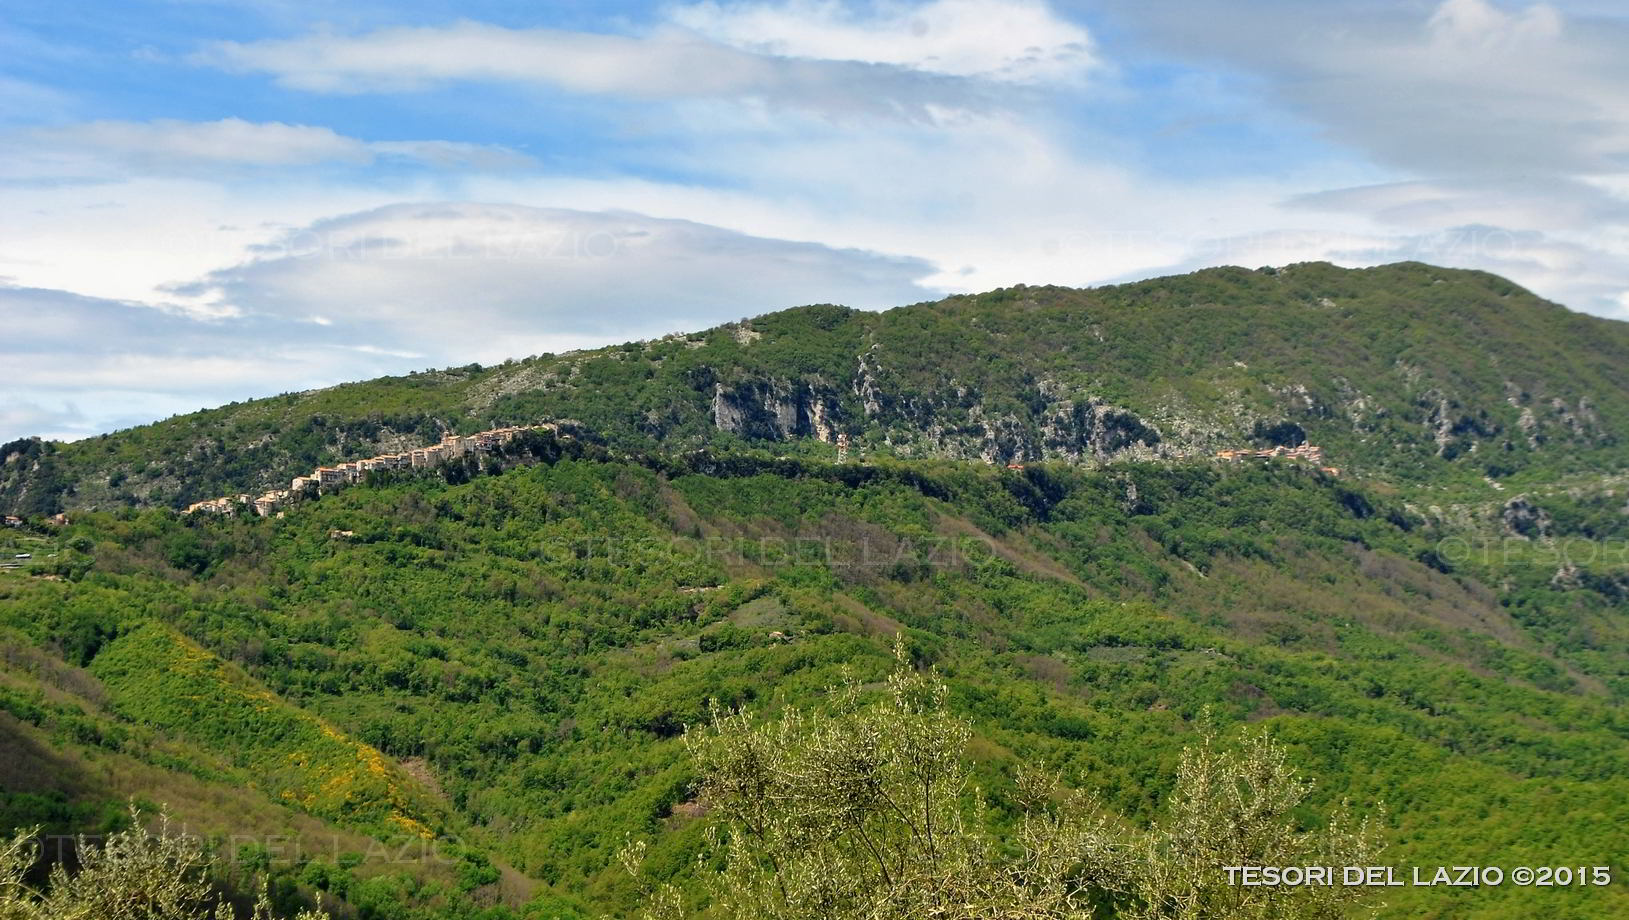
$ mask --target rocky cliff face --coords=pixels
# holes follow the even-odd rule
[[[1335,424],[1357,438],[1399,436],[1397,428],[1385,431],[1391,412],[1374,408],[1372,398],[1339,380],[1337,398],[1328,406],[1303,383],[1270,390],[1271,403],[1252,407],[1242,401],[1202,410],[1178,403],[1161,404],[1152,415],[1042,379],[1026,394],[992,396],[954,380],[928,391],[903,385],[885,370],[875,348],[858,355],[852,377],[835,383],[824,378],[746,377],[725,384],[712,369],[703,377],[711,390],[711,427],[749,440],[780,441],[810,437],[830,444],[847,433],[858,447],[882,447],[898,455],[1008,463],[1054,459],[1082,463],[1205,456],[1223,447],[1303,444]],[[1502,415],[1476,405],[1441,387],[1421,385],[1396,421],[1419,432],[1436,455],[1449,461],[1468,454],[1493,458],[1517,445],[1532,451],[1556,440],[1574,445],[1600,444],[1611,438],[1588,396],[1573,401],[1533,396],[1514,388]]]
[[[751,378],[730,384],[714,381],[711,405],[713,427],[746,439],[780,441],[807,437],[834,444],[840,434],[849,434],[858,443],[879,442],[894,453],[1005,463],[1052,459],[1088,462],[1159,455],[1164,440],[1158,429],[1135,413],[1090,396],[1079,399],[1045,398],[1021,411],[992,411],[978,394],[962,386],[946,394],[915,394],[893,390],[864,355],[860,357],[855,377],[840,389],[820,379]]]
[[[818,382],[769,379],[744,381],[729,385],[715,381],[712,402],[713,425],[718,429],[747,439],[776,441],[804,437],[812,437],[825,442],[835,442],[843,412],[838,396],[830,387]]]
[[[1076,461],[1111,459],[1125,454],[1148,455],[1163,441],[1160,432],[1128,410],[1115,407],[1091,397],[1082,402],[1064,401],[1050,405],[1041,430],[1042,453],[1047,456],[1056,456]]]

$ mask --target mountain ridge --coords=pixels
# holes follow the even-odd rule
[[[386,378],[232,404],[70,444],[20,440],[0,448],[0,508],[16,514],[141,503],[176,507],[221,494],[276,488],[313,466],[402,449],[482,427],[568,419],[612,447],[673,450],[707,447],[833,458],[838,435],[846,435],[857,456],[980,460],[1000,464],[1055,460],[1091,464],[1123,460],[1195,460],[1232,448],[1318,442],[1341,468],[1403,485],[1585,470],[1625,460],[1629,392],[1614,369],[1629,365],[1629,324],[1568,311],[1491,274],[1404,262],[1364,270],[1305,263],[1278,269],[1219,268],[1103,288],[1017,287],[870,312],[828,305],[792,308],[697,332],[591,350]]]

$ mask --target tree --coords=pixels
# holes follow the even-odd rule
[[[1135,846],[1138,858],[1130,889],[1135,906],[1123,915],[1130,920],[1193,920],[1222,917],[1232,920],[1335,920],[1353,915],[1367,889],[1342,885],[1248,886],[1229,884],[1221,868],[1228,866],[1337,866],[1373,866],[1381,848],[1369,821],[1354,822],[1344,805],[1318,830],[1301,830],[1291,816],[1314,786],[1289,767],[1284,749],[1264,734],[1251,735],[1240,748],[1226,750],[1212,733],[1184,753],[1165,815]]]
[[[235,912],[209,881],[215,863],[201,842],[192,837],[171,833],[168,817],[161,817],[159,835],[150,835],[141,828],[139,811],[131,808],[132,827],[113,834],[99,847],[82,837],[77,840],[78,871],[70,872],[61,862],[53,867],[44,890],[35,890],[24,881],[35,859],[34,837],[38,829],[21,832],[0,847],[0,920],[235,920]],[[264,884],[252,909],[252,920],[275,920]],[[302,910],[292,920],[329,920],[327,913]]]
[[[1368,824],[1353,825],[1343,811],[1319,831],[1301,830],[1289,815],[1312,787],[1289,768],[1282,747],[1259,735],[1237,750],[1223,750],[1213,737],[1186,753],[1164,819],[1141,831],[1105,813],[1096,800],[1038,769],[1020,768],[1013,796],[1021,812],[1009,837],[999,835],[979,790],[970,784],[965,749],[971,726],[948,712],[946,686],[935,674],[916,672],[900,645],[885,699],[867,704],[860,688],[850,684],[820,711],[791,710],[773,721],[714,708],[710,724],[687,733],[688,748],[702,775],[699,799],[716,821],[708,837],[725,868],[702,873],[711,903],[707,916],[739,920],[1079,920],[1108,915],[1145,920],[1194,920],[1204,917],[1316,920],[1350,916],[1360,909],[1361,888],[1230,888],[1221,867],[1232,865],[1369,865],[1377,849]],[[678,889],[664,885],[650,892],[646,920],[678,920],[691,915]],[[645,847],[636,843],[623,853],[626,866],[637,874]]]

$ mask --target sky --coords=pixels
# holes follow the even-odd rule
[[[222,403],[389,374],[652,338],[811,302],[875,309],[1022,283],[1093,286],[1228,264],[1254,267],[1320,259],[1355,267],[1410,259],[1497,272],[1576,310],[1629,320],[1629,5],[1617,0],[925,0],[704,0],[664,3],[216,0],[0,1],[0,443],[25,434],[72,440]]]

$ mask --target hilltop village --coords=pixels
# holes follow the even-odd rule
[[[256,496],[241,494],[199,501],[184,508],[183,514],[203,513],[229,515],[251,509],[259,516],[273,515],[295,499],[328,492],[363,480],[369,472],[434,467],[443,462],[489,451],[512,440],[521,433],[536,430],[559,431],[555,424],[545,423],[531,426],[514,426],[492,429],[465,436],[448,436],[436,444],[402,453],[388,454],[317,468],[307,475],[294,477],[288,489],[275,489]],[[1324,465],[1323,449],[1313,444],[1291,447],[1280,446],[1260,449],[1229,449],[1218,451],[1213,459],[1229,462],[1241,462],[1253,459],[1287,459],[1317,464],[1322,472],[1339,476],[1339,468]],[[837,442],[839,463],[846,460],[849,446],[847,435],[839,435]],[[1007,464],[1009,470],[1023,470],[1025,464]]]
[[[557,431],[557,425],[547,423],[533,426],[513,426],[487,430],[464,436],[447,436],[437,444],[400,453],[388,454],[317,468],[307,475],[294,477],[288,489],[275,489],[254,497],[247,494],[228,496],[196,502],[183,510],[184,514],[203,513],[230,515],[250,508],[259,516],[270,516],[296,498],[329,491],[364,480],[368,473],[378,471],[434,467],[445,461],[457,459],[473,454],[488,452],[500,445],[508,443],[523,432],[538,430]]]
[[[1253,459],[1273,459],[1278,458],[1305,461],[1313,464],[1317,464],[1322,472],[1332,475],[1340,475],[1339,468],[1324,465],[1323,449],[1318,446],[1305,444],[1293,447],[1278,446],[1264,449],[1234,449],[1218,451],[1214,458],[1221,461],[1238,462]]]

